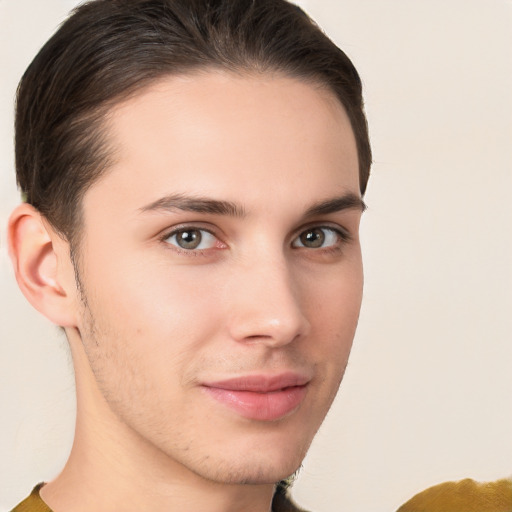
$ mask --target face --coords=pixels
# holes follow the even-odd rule
[[[92,368],[93,381],[82,385],[95,386],[109,413],[103,424],[114,423],[127,443],[156,450],[175,470],[223,483],[272,483],[292,473],[299,466],[336,393],[346,365],[358,317],[362,291],[362,269],[358,230],[362,207],[358,186],[358,165],[355,141],[346,113],[331,93],[316,85],[276,75],[241,76],[211,71],[188,76],[165,78],[112,110],[107,125],[115,158],[114,166],[86,192],[83,203],[84,222],[79,272],[84,294],[78,326],[88,368],[77,366],[78,382]]]

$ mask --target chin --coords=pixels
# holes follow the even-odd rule
[[[221,458],[210,457],[198,469],[198,473],[210,480],[228,484],[246,484],[257,485],[274,484],[293,475],[299,469],[306,454],[309,445],[300,444],[292,446],[286,443],[279,444],[275,443],[269,443],[265,446],[262,444],[246,449],[235,450]]]
[[[270,461],[259,466],[231,468],[226,472],[218,468],[215,475],[212,475],[213,478],[209,478],[210,480],[225,484],[238,485],[262,485],[275,484],[280,481],[288,478],[296,472],[300,468],[301,462],[286,467],[277,467],[273,461]]]

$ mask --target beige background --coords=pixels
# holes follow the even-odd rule
[[[304,465],[294,492],[299,503],[317,512],[358,512],[391,511],[417,491],[442,480],[469,477],[485,480],[512,475],[512,123],[512,2],[508,0],[308,0],[301,2],[325,30],[352,57],[364,80],[375,161],[367,199],[370,208],[362,225],[366,272],[365,299],[354,351],[341,392]],[[33,56],[75,2],[68,0],[0,0],[0,418],[0,510],[6,510],[27,494],[36,482],[51,478],[63,464],[72,439],[74,404],[71,368],[65,341],[57,329],[33,312],[16,288],[5,251],[5,228],[8,212],[18,201],[13,174],[12,137],[12,101],[17,81]]]

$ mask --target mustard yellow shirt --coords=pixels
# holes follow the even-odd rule
[[[40,482],[33,490],[29,496],[12,510],[11,512],[52,512],[52,511],[41,498],[39,492],[40,488],[45,484]],[[272,507],[274,512],[307,512],[295,506],[285,492],[281,493],[277,492],[274,496]]]
[[[479,483],[470,479],[466,479],[458,482],[446,482],[427,489],[415,496],[399,508],[397,512],[512,512],[512,481],[507,479],[484,483]],[[41,483],[37,485],[29,496],[10,512],[53,512],[40,497],[39,490],[45,484]],[[285,494],[276,493],[273,504],[273,509],[277,512],[301,512],[298,508],[291,502]]]
[[[40,482],[33,490],[29,496],[12,510],[11,512],[53,512],[44,502],[40,496],[39,493],[40,488],[45,484]]]
[[[398,509],[397,512],[512,512],[512,479],[503,479],[491,482],[479,482],[469,479],[465,479],[457,482],[447,482],[436,485],[425,490],[416,495]]]

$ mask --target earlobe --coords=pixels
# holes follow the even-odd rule
[[[30,303],[39,311],[54,323],[61,326],[70,326],[75,324],[74,319],[73,297],[74,283],[67,282],[66,273],[61,271],[62,260],[66,256],[57,250],[56,244],[58,235],[50,230],[39,212],[29,204],[22,204],[17,207],[10,216],[8,228],[8,241],[9,253],[12,261],[17,282],[22,292]],[[60,238],[61,244],[65,242]]]

